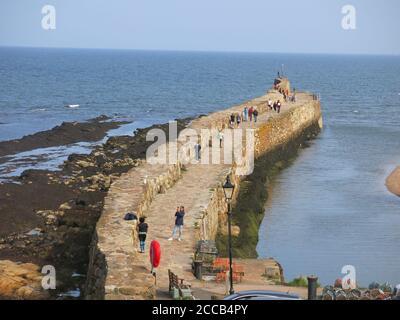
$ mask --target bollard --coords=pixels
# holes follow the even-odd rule
[[[312,275],[312,276],[307,277],[308,283],[308,300],[317,300],[317,285],[318,277]]]
[[[194,272],[196,279],[201,280],[202,280],[202,261],[200,260],[195,260],[194,263]]]

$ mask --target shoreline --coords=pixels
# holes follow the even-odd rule
[[[146,150],[153,142],[146,142],[146,134],[151,129],[158,128],[168,132],[168,124],[157,124],[135,131],[133,136],[119,136],[111,137],[103,144],[97,145],[92,148],[90,154],[70,154],[59,171],[31,169],[26,170],[12,182],[0,183],[0,260],[10,260],[14,262],[31,263],[41,266],[48,264],[56,266],[59,284],[53,298],[60,293],[78,288],[82,290],[85,282],[85,277],[71,277],[73,273],[86,275],[89,256],[89,247],[95,226],[103,209],[104,199],[111,184],[115,180],[122,174],[139,165],[146,155]],[[98,139],[100,135],[105,134],[112,127],[119,127],[122,123],[108,123],[88,138]],[[178,130],[184,129],[191,119],[178,120]],[[51,132],[52,138],[58,130]],[[34,231],[32,235],[27,235],[29,231]]]
[[[399,197],[400,197],[400,166],[397,166],[387,178],[385,183],[388,190],[393,194]]]

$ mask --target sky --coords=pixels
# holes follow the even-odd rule
[[[19,46],[126,49],[165,50],[267,52],[307,53],[390,54],[400,54],[400,0],[226,0],[22,0],[0,0],[0,46]],[[42,8],[46,5],[52,5],[56,10],[56,29],[46,30],[42,28]],[[342,8],[346,5],[352,5],[356,10],[356,29],[346,30],[342,28]]]

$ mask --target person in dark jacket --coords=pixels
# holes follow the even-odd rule
[[[229,118],[229,120],[230,128],[232,128],[233,130],[235,123],[235,115],[236,114],[232,113]]]
[[[277,102],[277,106],[276,107],[277,113],[280,113],[281,107],[281,103],[279,99]]]
[[[196,161],[200,161],[201,157],[201,145],[198,141],[194,146],[195,155],[195,159]]]
[[[183,206],[181,206],[177,211],[175,214],[175,224],[172,235],[168,240],[171,241],[175,239],[178,232],[178,241],[181,241],[182,239],[182,234],[184,222],[185,210]]]
[[[140,217],[139,219],[139,223],[137,227],[138,231],[138,235],[140,244],[140,252],[143,253],[145,252],[145,242],[147,235],[148,229],[148,225],[149,224],[145,223],[145,219],[144,217]]]
[[[255,124],[257,121],[258,114],[258,110],[256,109],[254,109],[253,114]]]
[[[241,120],[241,116],[238,112],[236,115],[236,122],[238,129],[240,126],[240,125],[242,118]]]

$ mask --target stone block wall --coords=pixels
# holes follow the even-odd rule
[[[102,215],[97,224],[90,250],[90,263],[87,276],[85,295],[86,299],[116,299],[120,300],[135,299],[154,299],[155,293],[154,278],[149,272],[136,264],[137,246],[136,221],[126,221],[122,218],[128,212],[135,212],[140,218],[149,206],[156,195],[171,187],[181,176],[181,164],[171,165],[153,166],[149,164],[142,164],[142,166],[134,169],[121,176],[111,187],[106,198]],[[134,188],[126,188],[125,185],[134,185]],[[143,279],[138,283],[138,278]]]
[[[286,144],[302,135],[308,128],[317,125],[322,129],[322,118],[320,102],[313,99],[310,95],[310,101],[301,106],[294,108],[287,112],[272,118],[256,130],[255,135],[255,161],[262,156],[268,156],[268,153],[281,146]],[[208,203],[199,215],[197,239],[202,240],[215,240],[216,236],[219,231],[223,234],[227,234],[227,206],[222,187],[228,173],[231,177],[231,181],[235,184],[235,192],[232,205],[234,205],[240,190],[240,181],[243,178],[235,174],[235,167],[234,167],[221,174],[219,186],[214,189],[210,190],[210,197]],[[239,226],[232,226],[232,232],[234,235],[240,232]],[[219,126],[220,122],[216,120],[215,125]]]
[[[322,126],[320,102],[315,100],[309,100],[311,101],[301,106],[292,109],[278,117],[274,117],[257,129],[255,136],[255,158],[262,156],[279,146],[287,143],[302,134],[304,130],[316,124],[322,129]]]
[[[156,195],[174,185],[181,175],[181,165],[160,165],[154,166],[144,163],[142,165],[121,176],[118,180],[113,183],[106,198],[102,215],[97,224],[90,251],[90,262],[85,293],[86,299],[155,299],[155,292],[154,279],[143,266],[139,265],[135,259],[137,245],[136,224],[122,220],[125,212],[135,212],[140,216],[145,212]],[[320,103],[310,96],[310,100],[299,106],[268,120],[256,130],[255,158],[265,157],[276,148],[282,146],[299,137],[310,127],[318,125],[322,126]],[[231,175],[231,179],[236,186],[233,205],[238,194],[241,178],[235,174],[236,167],[222,169],[218,179],[220,183],[210,190],[206,198],[200,199],[198,207],[193,212],[196,219],[195,237],[199,240],[214,240],[218,232],[226,230],[227,218],[227,206],[222,187],[227,174]],[[198,119],[192,123],[191,127],[196,129],[207,128],[221,128],[226,124],[228,115],[232,110],[241,111],[242,105]],[[249,102],[258,106],[261,113],[265,110],[265,96]],[[238,227],[234,225],[233,230],[234,235],[240,231]]]

